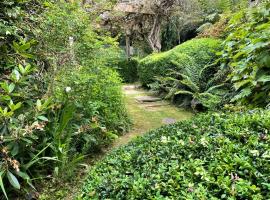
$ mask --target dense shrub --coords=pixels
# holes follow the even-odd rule
[[[161,77],[157,78],[156,83],[150,85],[152,90],[157,91],[161,94],[164,94],[165,98],[173,100],[173,102],[183,107],[192,108],[193,110],[200,111],[207,109],[215,110],[217,108],[221,106],[225,103],[229,102],[231,95],[230,90],[231,84],[226,84],[226,76],[228,75],[228,71],[219,69],[216,65],[210,65],[200,70],[197,66],[189,66],[179,72],[173,71],[169,76]]]
[[[189,121],[180,122],[174,125],[166,126],[151,132],[147,135],[134,141],[126,146],[116,150],[95,166],[91,170],[83,188],[82,194],[77,199],[200,199],[270,199],[269,177],[270,171],[269,160],[270,154],[269,149],[270,139],[269,135],[270,119],[270,111],[264,111],[256,110],[252,111],[235,113],[211,113],[200,115]]]
[[[49,147],[51,142],[49,134],[45,131],[45,127],[50,123],[48,115],[53,115],[58,112],[59,108],[56,108],[49,97],[44,95],[47,89],[47,83],[44,77],[46,65],[42,58],[40,50],[36,48],[38,42],[33,27],[39,21],[38,16],[43,10],[42,1],[37,2],[29,1],[19,1],[7,0],[0,2],[0,30],[0,128],[1,137],[0,146],[0,186],[1,199],[24,190],[26,185],[33,187],[32,178],[48,172],[47,166],[56,161],[51,154],[44,155]]]
[[[221,50],[222,49],[221,42],[220,40],[209,38],[202,38],[200,39],[194,39],[186,42],[174,48],[172,51],[180,53],[185,54],[193,58],[198,67],[201,68],[205,67],[205,65],[210,64],[217,58],[216,53],[216,52]]]
[[[0,25],[1,29],[0,34],[0,117],[0,187],[1,199],[8,198],[15,199],[17,195],[22,196],[35,190],[36,180],[49,175],[59,176],[65,174],[64,178],[69,178],[84,154],[97,150],[102,146],[108,144],[120,134],[128,128],[129,121],[123,104],[121,90],[121,81],[116,71],[109,68],[107,62],[115,60],[119,52],[117,42],[112,38],[102,33],[98,34],[92,30],[89,15],[76,3],[54,2],[46,1],[43,5],[43,1],[7,1],[0,1]]]
[[[154,54],[146,57],[140,61],[138,70],[139,74],[139,78],[143,85],[145,85],[154,82],[156,76],[162,76],[167,75],[169,70],[176,70],[178,71],[192,65],[196,66],[201,69],[212,62],[217,58],[215,54],[216,52],[221,50],[221,41],[215,39],[207,38],[200,39],[194,39],[186,42],[180,45],[169,51],[157,54]]]
[[[201,30],[199,29],[203,27],[201,27],[197,30],[199,33],[197,37],[200,38],[217,38],[222,39],[227,36],[226,27],[228,23],[229,19],[232,16],[229,14],[223,14],[222,16],[221,14],[221,19],[219,19],[216,23],[212,24],[210,22],[209,26],[205,27],[205,28]]]
[[[186,67],[190,65],[195,65],[195,64],[192,58],[184,54],[178,53],[173,52],[175,51],[168,51],[163,53],[153,54],[151,55],[146,57],[140,61],[138,69],[139,78],[141,82],[144,86],[153,82],[157,76],[164,76],[170,72],[170,70],[179,70]]]
[[[269,18],[270,14],[270,3],[266,3],[259,7],[253,8],[249,10],[244,10],[236,14],[230,21],[228,29],[231,33],[227,38],[225,42],[225,47],[221,57],[222,66],[230,69],[231,73],[229,77],[233,84],[236,94],[232,100],[234,102],[239,102],[245,104],[252,104],[256,106],[265,106],[270,104],[270,52],[269,48],[270,34],[270,22]]]
[[[114,69],[117,66],[111,66],[119,56],[120,50],[116,41],[112,38],[104,34],[95,32],[92,27],[88,14],[76,4],[72,5],[66,4],[60,4],[56,6],[52,5],[46,14],[42,29],[44,30],[48,29],[53,30],[43,36],[43,40],[47,42],[43,47],[48,50],[48,54],[52,54],[58,63],[55,67],[53,88],[50,89],[56,101],[63,101],[66,97],[65,89],[69,87],[68,97],[75,107],[72,131],[75,133],[70,142],[75,145],[70,147],[76,152],[87,153],[98,150],[102,146],[111,143],[111,141],[128,129],[129,122],[123,101],[121,90],[121,80],[118,74]],[[66,34],[74,38],[72,50]],[[71,150],[70,154],[74,154]],[[66,40],[66,43],[61,42]],[[63,57],[68,59],[62,59]]]
[[[118,64],[117,69],[120,75],[124,82],[128,83],[132,83],[137,81],[138,79],[138,64],[139,60],[136,58],[132,58],[129,60],[121,60]]]

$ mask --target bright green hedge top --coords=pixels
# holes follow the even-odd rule
[[[171,50],[179,53],[183,53],[193,58],[199,67],[203,67],[216,59],[216,52],[222,51],[221,50],[221,41],[216,39],[208,38],[202,38],[200,39],[196,39],[190,40],[178,46]]]
[[[191,65],[195,65],[199,68],[203,68],[206,65],[214,61],[217,57],[215,52],[221,51],[221,41],[216,39],[206,38],[200,39],[194,39],[186,42],[180,45],[169,51],[150,55],[141,60],[138,68],[139,78],[142,84],[145,85],[154,82],[156,76],[163,76],[167,74],[169,69],[177,69],[179,70]]]
[[[177,53],[172,51],[168,51],[166,52],[153,54],[141,60],[139,64],[138,71],[139,76],[140,80],[143,85],[146,85],[154,81],[154,79],[158,76],[164,76],[168,74],[170,70],[179,70],[186,67],[190,65],[195,65],[195,63],[191,57],[186,55],[186,54]]]
[[[223,114],[215,113],[211,113],[200,115],[189,121],[180,122],[174,125],[167,126],[157,129],[127,145],[114,151],[102,161],[92,168],[86,181],[79,199],[89,200],[98,199],[130,199],[210,199],[214,200],[223,199],[251,199],[255,200],[264,199],[270,199],[270,111],[262,111],[258,110],[245,113],[227,113]]]

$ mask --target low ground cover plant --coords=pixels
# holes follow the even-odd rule
[[[269,160],[270,156],[269,147],[270,115],[270,111],[254,110],[244,112],[208,113],[197,116],[193,120],[181,122],[152,131],[148,134],[123,147],[116,150],[95,166],[91,170],[80,195],[77,199],[199,199],[266,199],[270,198],[269,176],[270,172]]]

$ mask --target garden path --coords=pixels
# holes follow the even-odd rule
[[[135,84],[130,85],[123,85],[123,92],[125,96],[125,100],[126,106],[133,123],[133,127],[130,132],[120,137],[114,142],[113,147],[114,148],[127,144],[131,140],[148,132],[149,130],[158,128],[163,125],[170,124],[174,123],[178,121],[188,119],[192,117],[192,113],[185,110],[172,105],[168,102],[156,97],[155,95],[148,91],[144,90]]]

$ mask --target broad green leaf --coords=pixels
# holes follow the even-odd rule
[[[19,145],[16,141],[13,145],[13,147],[11,153],[12,156],[16,156],[18,154],[19,150]]]
[[[29,64],[27,64],[25,68],[25,73],[27,73],[31,72],[32,66]]]
[[[1,88],[7,93],[9,93],[9,86],[7,82],[1,82],[0,85],[1,83]]]
[[[8,88],[8,90],[9,92],[7,93],[12,93],[13,92],[15,88],[15,84],[13,83],[11,83]]]
[[[6,198],[7,200],[8,198],[8,196],[7,196],[3,182],[3,177],[5,173],[6,172],[2,171],[0,173],[0,184],[2,191],[4,194]]]
[[[25,180],[30,180],[30,178],[28,174],[20,171],[18,172],[16,172],[16,174]]]
[[[14,71],[13,69],[12,76],[13,80],[16,82],[20,80],[21,74],[15,69]]]
[[[20,63],[18,67],[20,71],[22,74],[25,74],[25,69]]]
[[[22,104],[23,103],[19,102],[16,104],[11,103],[13,104],[9,104],[9,107],[11,110],[12,111],[18,110],[22,105]]]
[[[7,176],[10,183],[14,188],[19,189],[20,189],[20,185],[16,177],[9,171],[7,171]]]
[[[42,110],[42,105],[41,100],[37,100],[36,105],[37,110],[40,111]]]
[[[37,118],[43,121],[50,121],[44,116],[38,116]]]
[[[69,122],[72,118],[74,113],[75,107],[74,105],[66,105],[62,112],[58,128],[57,129],[55,134],[58,136],[60,136],[68,124]]]

